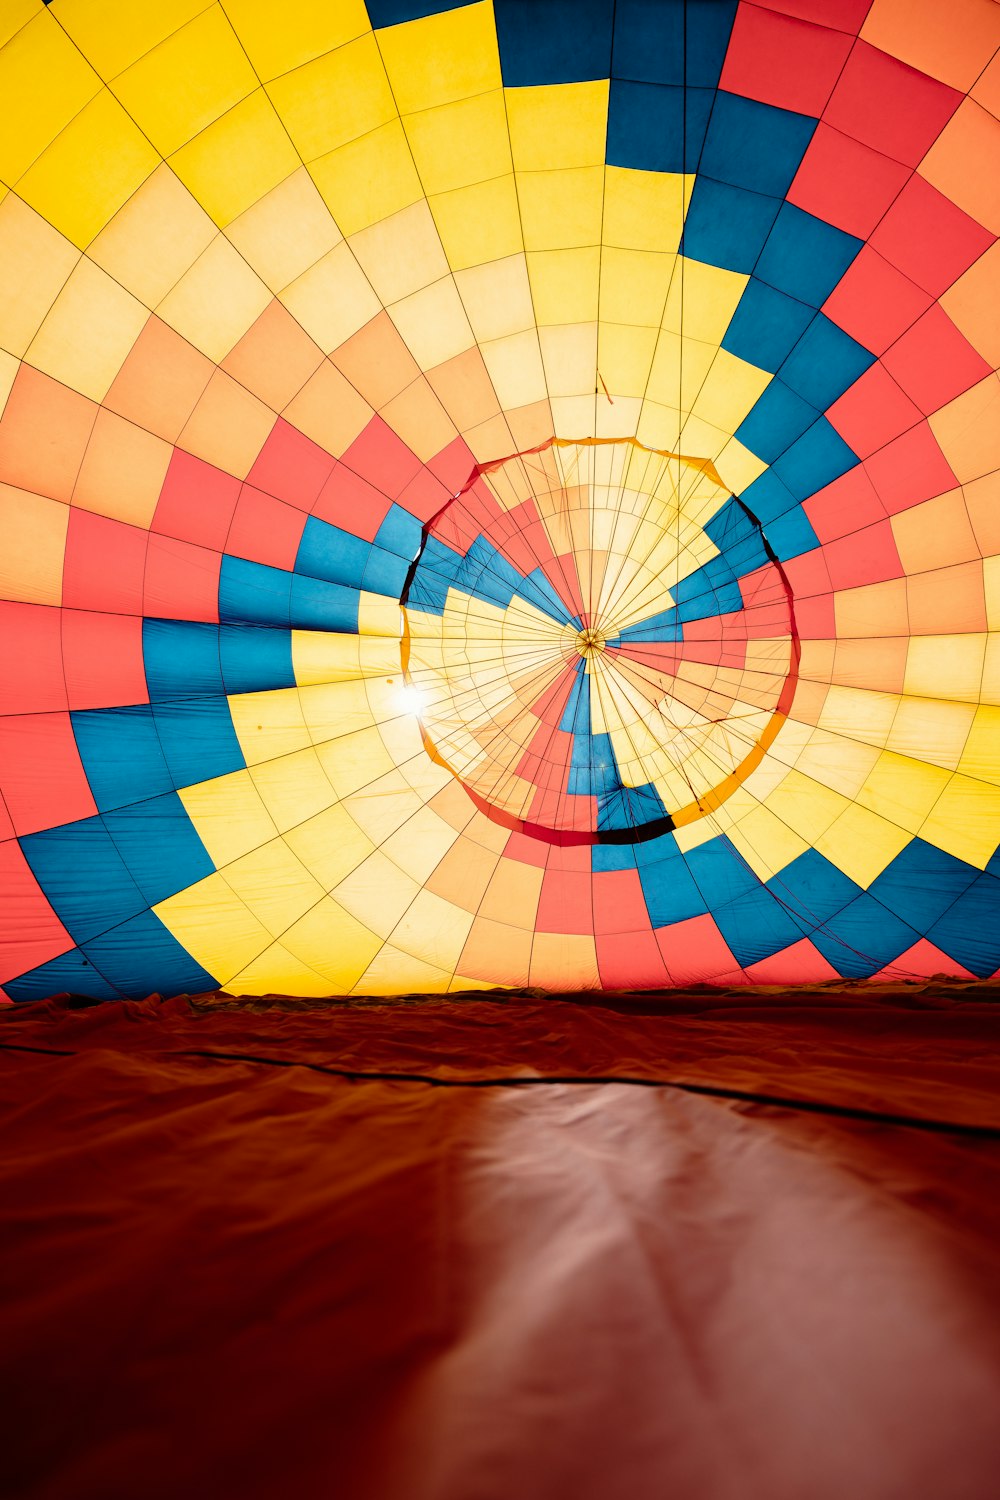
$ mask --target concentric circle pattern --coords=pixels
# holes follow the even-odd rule
[[[644,841],[716,809],[757,764],[779,729],[793,697],[798,651],[790,586],[759,526],[723,489],[711,464],[609,441],[559,442],[487,467],[429,525],[404,594],[404,664],[429,751],[455,774],[477,806],[503,825],[562,845]]]
[[[69,990],[100,998],[225,988],[237,994],[385,994],[524,984],[557,989],[989,975],[1000,969],[1000,249],[1000,7],[989,0],[616,0],[289,0],[7,1],[0,20],[0,982],[12,1002]]]

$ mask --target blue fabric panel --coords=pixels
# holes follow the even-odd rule
[[[772,463],[798,438],[817,421],[818,412],[775,377],[765,389],[735,433],[736,438],[766,463]]]
[[[295,686],[291,632],[282,629],[248,625],[223,625],[220,632],[220,652],[225,693],[232,694],[272,690]]]
[[[676,618],[682,622],[705,618],[710,615],[728,613],[742,609],[742,594],[727,559],[720,555],[693,572],[675,586],[674,594],[677,601]]]
[[[746,273],[752,272],[771,231],[780,205],[777,199],[720,183],[699,176],[695,184],[685,224],[681,247],[683,255],[725,269]]]
[[[222,556],[219,592],[219,619],[224,623],[244,623],[290,627],[290,600],[292,575],[285,571],[230,556]]]
[[[762,369],[774,373],[792,350],[815,315],[812,308],[774,289],[754,276],[748,282],[724,337],[722,347],[736,356]]]
[[[154,619],[144,619],[142,627],[143,660],[149,695],[152,701],[179,696],[216,695],[224,692],[220,662],[218,626],[208,623]]]
[[[732,573],[738,578],[764,565],[769,560],[760,529],[750,518],[741,504],[732,498],[705,524],[704,531],[719,549]]]
[[[518,596],[561,624],[575,624],[578,628],[582,628],[582,623],[576,616],[571,614],[540,566],[529,574],[516,591]]]
[[[683,639],[683,627],[678,618],[676,609],[672,607],[633,625],[625,627],[619,637],[609,639],[607,644],[611,645],[618,641],[635,644],[647,642],[676,643]]]
[[[147,903],[130,875],[102,819],[99,815],[21,838],[19,842],[29,864],[49,902],[75,942],[80,943],[144,910]]]
[[[692,875],[705,898],[708,908],[714,912],[717,908],[759,888],[761,881],[726,837],[720,836],[686,853],[685,857]]]
[[[423,528],[421,520],[399,505],[393,502],[376,534],[376,542],[382,548],[412,562],[419,552]]]
[[[864,892],[827,920],[823,928],[810,933],[813,943],[833,967],[846,977],[870,977],[916,942],[920,934],[885,907],[869,892]]]
[[[402,592],[410,565],[409,561],[377,546],[373,546],[370,551],[362,583],[363,590],[398,599]]]
[[[613,0],[546,0],[542,5],[536,0],[493,0],[503,79],[506,88],[605,79],[610,76],[611,67]]]
[[[651,171],[693,173],[697,170],[714,97],[713,91],[707,89],[635,82],[614,78],[610,85],[606,153],[608,165]]]
[[[147,905],[151,906],[213,873],[215,867],[179,797],[171,794],[105,815],[104,821],[129,872],[142,894]]]
[[[592,868],[595,873],[620,871],[636,868],[636,845],[617,844],[599,844],[592,847]]]
[[[975,975],[983,977],[992,975],[1000,966],[1000,880],[985,872],[978,876],[957,901],[926,934],[930,941]]]
[[[766,883],[779,901],[787,907],[792,915],[802,917],[808,929],[819,923],[824,923],[861,893],[861,888],[830,861],[816,850],[810,849],[798,857]]]
[[[217,988],[217,980],[199,965],[177,941],[153,912],[144,911],[84,945],[84,951],[96,967],[125,995],[136,998],[158,993],[166,997],[182,993],[196,994]]]
[[[651,924],[655,928],[667,926],[704,913],[707,909],[707,904],[692,875],[684,858],[676,855],[650,863],[640,862],[638,866],[643,893]],[[637,852],[646,847],[640,845]]]
[[[976,869],[918,838],[914,838],[873,882],[869,890],[886,908],[924,932],[941,918],[974,882],[979,873]]]
[[[804,936],[804,930],[775,898],[766,886],[762,886],[719,908],[712,907],[712,914],[731,952],[742,967],[747,967],[799,941]]]
[[[614,40],[613,69],[615,77],[700,88],[714,89],[720,76],[737,7],[736,0],[662,0],[617,0],[614,13]]]
[[[168,792],[174,785],[155,726],[152,709],[144,704],[124,707],[72,712],[71,720],[82,763],[98,809],[104,811]]]
[[[305,524],[294,564],[294,572],[334,583],[360,588],[372,546],[369,542],[315,517],[309,517]]]
[[[767,529],[767,537],[772,549],[779,561],[786,562],[816,548],[819,544],[818,538],[805,513],[799,505],[793,510],[769,523]]]
[[[634,846],[635,862],[637,866],[653,865],[668,860],[681,857],[675,835],[671,832],[666,832],[653,839],[648,840]]]
[[[421,556],[419,565],[411,582],[408,604],[427,613],[441,614],[444,609],[449,588],[454,587],[462,565],[462,559],[457,553],[434,538],[428,538]]]
[[[15,978],[4,982],[4,989],[14,1002],[25,1002],[46,998],[60,993],[81,994],[97,1000],[114,1000],[120,998],[120,992],[109,984],[80,949],[75,948]]]
[[[770,285],[816,308],[823,304],[861,248],[861,240],[829,225],[789,203],[783,203],[755,268],[755,274]]]
[[[228,703],[225,698],[178,700],[153,706],[154,721],[175,787],[187,787],[245,767],[245,762],[233,725]]]
[[[664,817],[666,809],[658,792],[651,783],[640,787],[628,787],[621,785],[615,790],[603,794],[599,797],[597,827],[601,831],[635,828]]]
[[[835,430],[826,417],[822,417],[774,462],[774,473],[798,500],[804,500],[859,463],[857,456]]]
[[[292,628],[322,630],[340,633],[356,633],[358,628],[359,595],[358,590],[299,575],[291,575],[290,620]]]
[[[573,734],[590,734],[590,714],[589,681],[585,674],[585,664],[582,657],[575,667],[576,677],[571,688],[559,726],[560,731]]]
[[[784,197],[798,169],[807,146],[816,128],[817,120],[721,91],[717,95],[698,171],[711,178],[758,193],[780,198]]]
[[[775,474],[773,469],[767,469],[742,492],[741,499],[765,530],[770,543],[770,523],[796,508],[800,503]]]
[[[846,391],[874,361],[875,357],[820,312],[814,319],[796,346],[781,366],[780,379],[817,409],[823,411]]]
[[[367,0],[366,6],[372,27],[376,30],[418,19],[462,8],[471,0]]]
[[[483,537],[479,536],[468,550],[457,574],[457,586],[468,594],[495,604],[505,609],[524,582],[523,575],[509,562]]]

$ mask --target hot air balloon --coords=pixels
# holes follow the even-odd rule
[[[910,982],[988,980],[1000,972],[1000,11],[992,0],[247,0],[2,0],[0,30],[0,991],[13,1032],[21,1004],[67,994],[93,1003],[220,993],[233,999],[440,996],[486,991],[648,992],[856,984],[855,1002]],[[398,1488],[415,1500],[480,1494],[461,1478]],[[771,1493],[803,1495],[799,1470],[766,1479]],[[692,1493],[754,1495],[702,1476]],[[821,1496],[853,1489],[830,1469]],[[189,1493],[229,1493],[202,1475]]]

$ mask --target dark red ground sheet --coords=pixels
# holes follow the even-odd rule
[[[492,996],[300,1007],[155,1000],[77,1010],[60,1000],[0,1014],[0,1493],[42,1500],[315,1497],[362,1500],[995,1500],[1000,1476],[1000,992],[987,986],[584,999]]]

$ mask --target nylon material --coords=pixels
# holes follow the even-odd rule
[[[996,340],[989,274],[996,235],[995,21],[965,0],[948,35],[926,5],[904,24],[892,6],[807,19],[746,7],[541,6],[460,7],[398,0],[264,18],[253,5],[140,18],[64,0],[3,29],[0,86],[16,104],[0,137],[0,456],[4,652],[0,672],[0,822],[11,845],[0,980],[15,1000],[87,970],[73,943],[111,943],[95,992],[186,984],[203,960],[185,957],[184,923],[209,924],[206,892],[221,894],[213,951],[228,975],[278,982],[282,953],[305,987],[447,988],[453,982],[604,985],[786,977],[992,972],[1000,960],[979,919],[997,857],[995,470]],[[418,886],[413,916],[318,906],[377,849]],[[917,844],[962,867],[948,917],[898,878]],[[580,691],[541,660],[575,619],[592,653]],[[275,901],[249,872],[250,906],[233,906],[211,876],[235,863],[272,870]],[[888,925],[867,905],[828,931],[842,885],[893,891]],[[516,924],[484,900],[473,850],[495,854]],[[355,835],[326,855],[309,829],[333,827],[346,798]],[[813,854],[815,878],[794,911],[777,883]],[[249,953],[249,907],[267,912],[268,952]],[[681,850],[674,895],[645,873]],[[320,950],[354,922],[345,957]],[[99,910],[94,878],[119,866]]]

